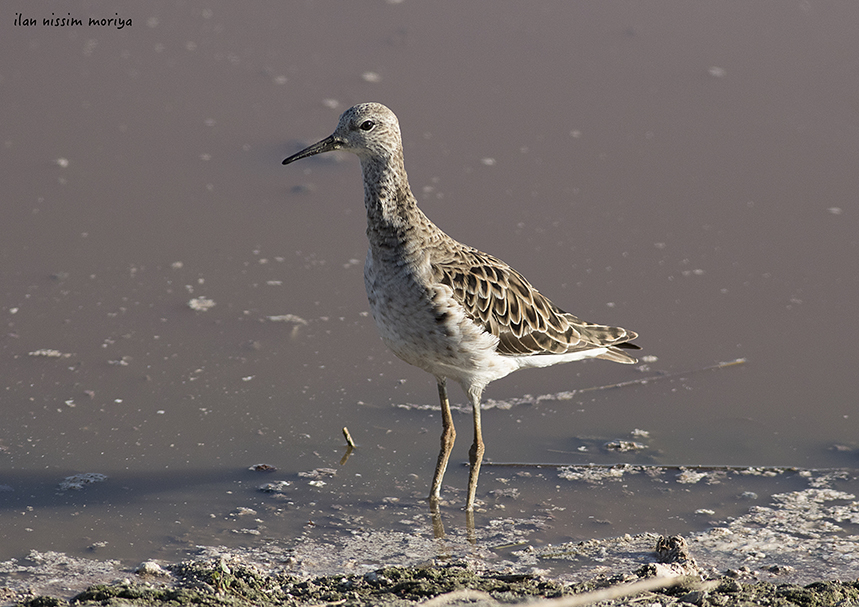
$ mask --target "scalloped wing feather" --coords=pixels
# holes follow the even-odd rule
[[[562,354],[598,348],[608,347],[608,351],[596,357],[623,363],[635,363],[635,359],[627,355],[618,348],[639,349],[633,344],[624,343],[637,337],[636,333],[620,328],[589,323],[563,311],[535,289],[522,275],[502,261],[481,251],[464,247],[456,251],[447,251],[447,259],[434,259],[432,265],[433,279],[451,288],[457,302],[461,304],[469,317],[500,339],[496,350],[501,355],[522,356],[545,354]]]

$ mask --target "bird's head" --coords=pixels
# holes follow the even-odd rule
[[[285,159],[283,165],[289,164],[297,160],[322,153],[337,150],[344,150],[357,154],[362,160],[374,158],[389,158],[399,153],[401,149],[401,136],[398,121],[394,113],[384,105],[377,103],[362,103],[349,108],[341,115],[336,129],[333,134]]]

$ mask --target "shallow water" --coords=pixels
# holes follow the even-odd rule
[[[831,467],[857,468],[855,374],[849,348],[859,335],[855,320],[859,127],[857,5],[836,3],[723,5],[538,2],[529,11],[480,2],[453,9],[408,2],[338,5],[257,3],[251,11],[229,2],[194,4],[118,2],[105,17],[132,19],[128,26],[23,27],[7,13],[0,42],[0,130],[4,220],[0,225],[0,416],[0,559],[19,558],[32,548],[121,559],[179,558],[197,545],[240,545],[396,526],[432,533],[424,503],[438,445],[439,415],[419,406],[436,404],[434,380],[390,355],[377,337],[363,291],[364,223],[358,162],[351,156],[329,156],[282,168],[281,158],[331,132],[342,109],[369,99],[387,103],[400,117],[412,185],[424,211],[452,236],[507,260],[555,302],[583,318],[634,329],[650,363],[634,368],[597,361],[518,373],[492,384],[485,397],[503,402],[670,374],[661,380],[485,411],[487,458],[494,462]],[[730,517],[749,510],[744,490],[780,492],[781,487],[688,487],[688,501],[639,480],[620,490],[560,479],[555,469],[486,467],[477,494],[486,504],[475,520],[482,530],[505,517],[540,528],[533,541],[556,542],[643,531],[675,533],[707,527],[702,507]],[[458,413],[459,439],[447,477],[445,523],[449,533],[462,529],[469,417]],[[60,490],[62,479],[83,472],[108,476],[79,490]],[[31,2],[17,12],[39,20],[58,9],[53,2]],[[646,449],[630,454],[604,449],[615,439],[642,441]],[[102,9],[88,2],[70,2],[62,9],[85,19]],[[282,495],[261,493],[258,486],[280,479],[291,482]],[[342,467],[345,425],[359,446]],[[192,311],[187,302],[200,296],[216,303],[207,311]],[[748,362],[719,370],[695,371],[737,357]],[[337,469],[336,476],[298,476],[319,468]],[[278,468],[269,474],[247,470],[259,462]]]

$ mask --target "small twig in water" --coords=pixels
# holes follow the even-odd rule
[[[344,436],[347,442],[347,446],[353,449],[356,447],[356,446],[349,432],[347,427],[344,426],[342,430]]]
[[[341,466],[345,465],[354,450],[356,446],[346,426],[344,426],[342,430],[344,436],[347,442],[347,447],[346,451],[341,459],[339,463]]]

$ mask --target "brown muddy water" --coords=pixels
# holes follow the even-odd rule
[[[48,550],[135,562],[148,558],[179,559],[198,546],[254,546],[267,541],[336,538],[373,528],[433,534],[425,501],[441,431],[434,380],[386,351],[368,314],[361,271],[366,247],[359,162],[346,154],[281,167],[283,157],[332,132],[340,112],[357,101],[381,101],[399,114],[411,184],[425,212],[450,235],[509,261],[560,306],[586,319],[637,330],[645,361],[636,368],[595,361],[522,372],[490,385],[484,432],[489,462],[513,463],[859,467],[856,355],[859,246],[859,4],[834,2],[670,3],[475,2],[442,8],[419,2],[64,2],[6,2],[0,39],[0,205],[0,561]],[[538,545],[643,532],[685,533],[746,512],[771,494],[804,487],[800,475],[739,478],[716,486],[637,477],[625,483],[588,483],[552,468],[486,466],[479,485],[478,542],[500,525],[519,526]],[[463,534],[469,415],[458,413],[459,441],[446,479],[444,521],[448,534]],[[611,390],[568,392],[662,375],[667,377]],[[641,442],[642,449],[627,453],[605,447],[616,440]],[[359,446],[343,466],[345,425]],[[43,26],[51,16],[82,19],[81,26]],[[81,473],[99,481],[65,489],[64,479]],[[717,370],[696,371],[741,357],[747,363]],[[279,481],[281,493],[264,493],[258,487]],[[260,462],[278,469],[269,473],[248,470]],[[837,488],[856,492],[855,474]]]

